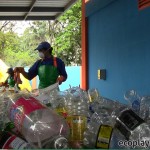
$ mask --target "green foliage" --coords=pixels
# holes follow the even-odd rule
[[[60,58],[64,61],[66,65],[80,65],[81,63],[81,0],[77,0],[79,1],[72,7],[65,12],[58,20],[50,21],[34,21],[30,22],[30,27],[26,28],[26,29],[21,37],[14,32],[15,22],[0,22],[0,57],[4,62],[10,66],[14,67],[18,65],[20,65],[20,60],[22,66],[31,66],[38,58],[39,60],[38,56],[37,51],[34,51],[38,44],[43,41],[47,41],[51,43],[51,44],[54,49],[53,54]]]
[[[13,67],[16,66],[19,60],[23,60],[22,63],[23,61],[22,65],[27,65],[28,63],[29,58],[30,60],[29,52],[27,51],[22,51],[20,41],[20,39],[17,34],[13,33],[9,33],[9,32],[5,34],[5,39],[6,39],[8,40],[5,40],[4,49],[4,58],[6,59],[3,59],[8,65]]]
[[[5,40],[5,36],[3,32],[1,30],[0,32],[0,59],[4,58],[4,48]]]
[[[57,55],[57,56],[62,58],[65,62],[65,64],[70,65],[80,65],[81,63],[81,0],[79,0],[72,8],[67,11],[64,15],[60,17],[57,24],[59,24],[59,31],[55,36],[55,44],[54,42],[55,48],[55,52]]]

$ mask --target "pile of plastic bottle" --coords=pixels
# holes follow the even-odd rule
[[[35,90],[31,92],[26,91],[14,92],[8,90],[10,89],[1,89],[0,96],[0,148],[3,149],[79,149],[83,148],[90,149],[117,149],[150,148],[150,109],[150,96],[144,96],[140,97],[135,90],[127,91],[124,95],[125,99],[128,101],[129,105],[125,105],[118,102],[101,96],[97,89],[90,89],[85,91],[78,87],[73,87],[63,91],[58,91],[58,85],[56,85],[40,90]]]

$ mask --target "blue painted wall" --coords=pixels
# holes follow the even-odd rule
[[[68,66],[67,68],[66,66],[66,71],[68,75],[68,77],[66,81],[62,83],[59,87],[61,91],[63,91],[71,87],[75,86],[79,86],[80,84],[80,80],[81,82],[80,78],[81,74],[80,76],[81,67],[79,66]]]
[[[139,11],[138,8],[138,0],[110,0],[110,3],[102,3],[106,0],[91,0],[86,7],[86,14],[88,17],[88,38],[89,58],[88,56],[89,64],[89,88],[97,88],[101,95],[112,99],[121,101],[123,103],[127,103],[124,99],[124,92],[130,89],[134,89],[141,95],[150,95],[150,32],[150,7]],[[97,80],[97,69],[106,69],[106,80]],[[95,6],[99,5],[99,9]],[[93,11],[87,11],[91,9]]]

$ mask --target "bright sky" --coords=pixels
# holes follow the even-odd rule
[[[24,31],[28,26],[29,28],[29,25],[30,21],[16,21],[15,32],[19,34],[17,35],[22,35]]]

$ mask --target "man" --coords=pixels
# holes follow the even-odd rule
[[[39,89],[42,89],[47,87],[57,82],[60,84],[65,81],[66,81],[67,77],[67,74],[65,69],[65,65],[63,61],[59,58],[53,56],[52,53],[53,48],[51,46],[48,42],[43,42],[38,45],[38,47],[34,50],[37,50],[41,59],[35,62],[30,69],[26,72],[23,67],[16,67],[14,71],[17,72],[21,73],[23,76],[29,80],[31,80],[36,76],[38,75],[39,77]]]
[[[15,80],[15,76],[14,73],[13,68],[8,68],[7,72],[9,76],[7,78],[5,81],[5,82],[0,83],[0,86],[11,87],[15,87],[15,84],[17,84],[18,89],[20,89],[18,85]]]

